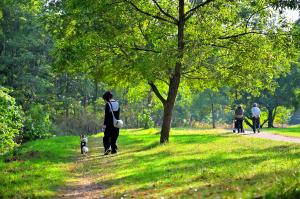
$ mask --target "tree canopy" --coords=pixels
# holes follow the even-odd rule
[[[89,1],[79,2],[74,0],[53,2],[48,5],[49,13],[49,26],[56,40],[57,65],[59,69],[71,72],[85,72],[102,81],[113,82],[120,82],[125,81],[136,82],[141,81],[149,84],[156,95],[164,105],[164,113],[161,137],[161,142],[168,141],[171,117],[180,82],[189,85],[192,89],[219,88],[225,85],[256,94],[259,90],[272,87],[275,78],[289,70],[289,63],[295,54],[294,42],[295,38],[295,32],[292,25],[287,22],[278,10],[274,9],[275,4],[281,6],[283,2],[267,1],[225,1],[221,0],[191,1],[144,0],[140,1],[131,0],[117,1],[108,0],[102,1]]]

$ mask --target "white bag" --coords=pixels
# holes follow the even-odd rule
[[[124,124],[122,120],[117,120],[114,115],[111,103],[109,101],[108,103],[112,113],[113,119],[113,124],[115,128],[121,128],[125,125]]]

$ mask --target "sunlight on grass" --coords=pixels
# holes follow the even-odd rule
[[[75,151],[78,150],[78,137],[55,137],[49,139],[39,140],[26,143],[15,155],[9,154],[2,158],[0,162],[0,166],[1,174],[0,179],[1,183],[0,190],[0,194],[1,198],[13,198],[52,197],[56,195],[57,189],[58,187],[63,185],[70,176],[70,168],[73,163]],[[9,160],[9,158],[13,158],[14,156],[15,160]],[[5,159],[10,162],[4,162]]]
[[[275,198],[282,198],[286,197],[297,198],[300,193],[300,145],[259,139],[236,135],[221,129],[209,130],[172,129],[169,144],[159,145],[159,129],[133,129],[129,130],[122,130],[118,141],[119,151],[117,155],[103,156],[102,133],[89,137],[90,155],[74,160],[80,156],[76,153],[79,149],[77,136],[69,137],[59,137],[26,143],[18,153],[18,159],[7,163],[0,161],[1,178],[0,196],[7,198],[56,197],[62,188],[67,188],[84,176],[95,179],[96,183],[104,187],[101,196],[117,198],[125,197],[142,198],[158,198],[162,197],[169,198],[254,198],[258,197]]]
[[[299,172],[300,166],[299,145],[249,138],[236,135],[221,130],[172,130],[169,144],[163,145],[158,144],[159,138],[158,129],[144,130],[137,129],[122,131],[119,140],[120,153],[115,156],[96,156],[82,166],[93,176],[97,176],[98,183],[105,185],[104,196],[118,198],[124,196],[143,198],[144,197],[177,197],[181,198],[206,197],[216,198],[220,196],[237,198],[238,197],[247,198],[267,196],[272,198],[287,193],[291,189],[293,194],[297,193],[296,188],[300,186],[300,176]],[[98,142],[102,141],[97,137]]]
[[[292,137],[300,137],[300,125],[293,125],[295,126],[291,126],[287,128],[272,128],[268,129],[268,128],[263,129],[263,131],[281,135]]]

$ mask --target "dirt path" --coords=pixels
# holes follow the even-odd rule
[[[101,148],[102,144],[100,143],[101,139],[99,138],[93,138],[89,140],[88,144],[89,150],[89,154],[85,156],[80,155],[74,164],[74,168],[72,168],[72,173],[74,173],[74,179],[70,182],[68,182],[66,186],[62,188],[58,197],[58,198],[69,199],[81,199],[104,198],[104,194],[103,196],[102,193],[106,186],[101,185],[96,182],[97,176],[98,174],[94,174],[90,173],[90,167],[97,166],[97,164],[104,157],[101,152],[103,152]]]
[[[240,134],[242,135],[258,138],[268,139],[272,140],[283,141],[287,142],[298,143],[300,144],[300,138],[287,137],[287,136],[280,135],[269,133],[262,132],[260,133],[255,133],[254,135],[254,133],[250,131],[245,131],[247,132]]]

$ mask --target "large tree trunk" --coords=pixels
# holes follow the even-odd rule
[[[268,109],[268,128],[274,128],[274,121],[276,113],[276,107],[274,108],[275,107],[271,107],[269,108]]]

